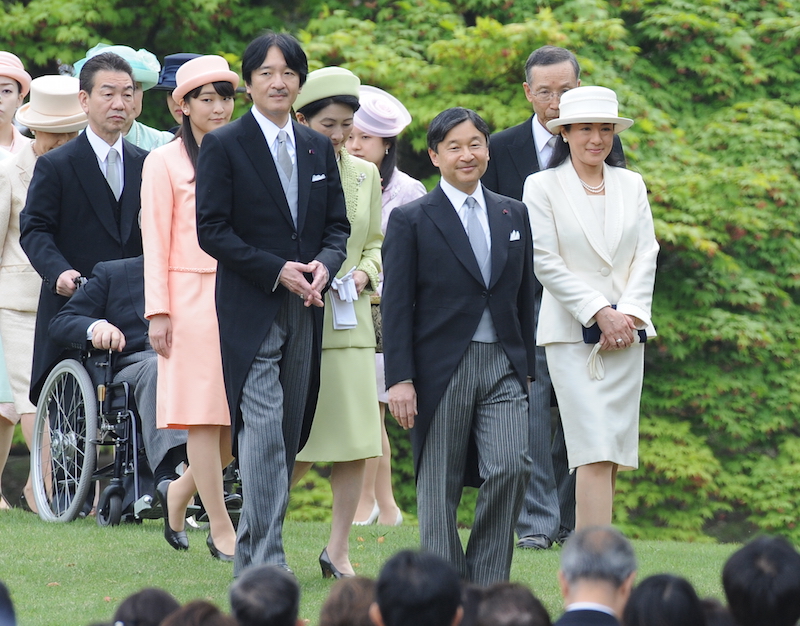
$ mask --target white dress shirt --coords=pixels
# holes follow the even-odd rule
[[[283,127],[279,127],[260,112],[254,105],[251,109],[255,119],[260,127],[271,152],[274,161],[277,167],[278,161],[278,135],[281,130],[285,131],[288,136],[286,146],[293,165],[297,163],[296,154],[296,145],[291,116]]]
[[[85,133],[87,138],[98,160],[98,164],[105,178],[107,178],[108,154],[112,148],[117,151],[119,158],[117,162],[120,184],[120,195],[124,190],[124,168],[123,139],[121,133],[113,146],[109,145],[106,141],[99,137],[91,128],[91,126],[86,126]]]
[[[540,170],[546,169],[552,155],[554,149],[547,143],[554,135],[541,124],[536,114],[532,120],[532,124],[534,143],[538,160],[539,160]]]
[[[469,234],[468,227],[468,209],[464,204],[469,195],[453,186],[442,178],[440,181],[441,188],[452,204],[463,226],[466,233]],[[471,195],[476,201],[478,205],[474,210],[477,212],[477,216],[486,236],[487,246],[491,254],[491,239],[485,198],[484,197],[482,184],[478,184],[477,188]]]

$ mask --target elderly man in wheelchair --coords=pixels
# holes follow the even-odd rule
[[[148,323],[144,316],[143,261],[141,257],[109,261],[96,264],[91,278],[70,299],[51,322],[49,330],[52,339],[64,346],[66,358],[54,366],[45,383],[37,411],[32,459],[36,503],[43,518],[55,521],[69,521],[85,512],[94,498],[93,482],[104,475],[111,477],[97,504],[97,520],[102,525],[119,523],[124,512],[139,520],[143,501],[148,504],[152,501],[153,485],[161,496],[163,482],[178,479],[175,468],[186,460],[186,430],[160,430],[156,428],[156,394],[157,358],[148,341]],[[97,445],[114,445],[114,459],[107,468],[96,470]],[[178,550],[189,546],[186,540],[175,533],[167,540]],[[147,467],[139,461],[142,451],[146,452],[146,460],[154,480],[149,484]],[[187,471],[181,479],[191,481],[191,472]]]

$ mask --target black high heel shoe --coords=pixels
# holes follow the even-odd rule
[[[330,559],[327,552],[327,547],[322,552],[319,558],[319,562],[321,569],[323,578],[330,578],[332,577],[338,579],[352,577],[352,575],[346,574],[337,569]]]
[[[227,562],[234,562],[234,555],[229,555],[224,553],[217,549],[213,541],[211,534],[209,532],[206,542],[212,556],[213,557],[222,561]]]
[[[171,527],[169,521],[169,514],[167,501],[168,489],[172,480],[167,479],[162,481],[157,485],[156,490],[157,495],[161,503],[164,521],[164,535],[165,539],[170,546],[177,550],[189,550],[189,545],[188,538],[185,530],[181,531],[174,531]]]

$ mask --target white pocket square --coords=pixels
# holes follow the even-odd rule
[[[513,230],[510,234],[509,242],[510,241],[517,241],[520,239],[520,235],[519,231],[515,230]]]
[[[326,178],[326,174],[322,173],[324,174],[316,174],[312,175],[311,183],[312,182],[313,183],[321,180],[325,180]]]

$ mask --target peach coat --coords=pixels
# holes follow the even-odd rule
[[[145,317],[149,319],[156,314],[169,314],[172,324],[172,344],[170,358],[158,357],[157,420],[159,428],[183,428],[195,425],[230,425],[230,418],[223,380],[219,335],[215,305],[215,284],[217,261],[199,248],[196,226],[194,170],[180,138],[151,152],[144,163],[141,191],[145,286]]]

